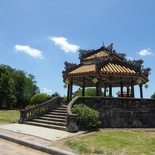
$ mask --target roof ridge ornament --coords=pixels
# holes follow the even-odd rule
[[[79,57],[80,61],[84,61],[82,60],[90,53],[96,50],[92,49],[86,50],[80,49],[79,52]]]
[[[148,67],[149,68],[144,68],[141,70],[143,74],[147,76],[147,78],[149,74],[152,74],[150,73],[151,69]]]
[[[69,63],[66,61],[64,62],[65,66],[65,69],[69,69],[76,66],[76,63]]]
[[[137,60],[132,60],[134,61],[128,60],[127,62],[132,65],[137,67],[141,67],[144,61],[141,59]]]
[[[113,43],[110,44],[110,45],[106,47],[109,51],[111,54],[113,50]]]

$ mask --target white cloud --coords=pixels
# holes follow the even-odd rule
[[[15,44],[15,48],[17,52],[24,52],[35,58],[38,58],[43,59],[42,52],[36,49],[34,49],[28,46],[16,45]]]
[[[45,88],[43,88],[43,93],[45,93],[51,95],[52,90]]]
[[[154,52],[153,54],[149,48],[148,49],[144,49],[137,53],[140,55],[143,56],[151,55],[154,55]]]
[[[53,41],[55,44],[56,45],[60,46],[60,48],[66,52],[73,52],[73,53],[77,51],[80,47],[76,45],[70,44],[68,43],[66,38],[62,37],[49,37],[49,39]]]

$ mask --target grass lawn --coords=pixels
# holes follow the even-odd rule
[[[54,142],[52,145],[61,148],[71,151],[75,153],[86,155],[114,155],[151,155],[155,154],[155,129],[123,129],[104,129],[106,130],[101,130],[97,132],[93,132],[86,134],[79,135],[74,137],[68,138],[64,140]]]
[[[19,110],[0,110],[0,124],[2,124],[13,123],[18,122],[20,115],[20,114]]]

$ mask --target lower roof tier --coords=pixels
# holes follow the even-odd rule
[[[100,85],[104,88],[106,84],[107,85],[111,82],[114,88],[115,87],[119,87],[120,85],[120,81],[123,81],[123,85],[130,85],[132,78],[135,86],[136,85],[141,83],[145,84],[144,83],[148,82],[148,78],[139,72],[136,72],[136,71],[122,65],[116,64],[110,62],[108,63],[99,69],[99,71],[96,71],[96,65],[94,64],[80,66],[72,71],[71,71],[67,73],[65,78],[73,78],[73,81],[74,85],[81,86],[82,88],[83,82],[83,77],[85,77],[85,86],[87,87],[91,87],[95,86],[96,81],[95,83],[93,80],[95,78],[100,81]]]
[[[99,72],[101,74],[116,75],[131,75],[131,76],[139,74],[140,73],[133,71],[135,70],[131,70],[131,69],[124,66],[123,66],[116,64],[112,63],[108,63],[108,64],[102,67],[101,68]],[[68,73],[68,76],[86,75],[91,74],[95,74],[96,72],[96,65],[94,64],[90,64],[92,65],[87,65],[81,66],[78,68]]]

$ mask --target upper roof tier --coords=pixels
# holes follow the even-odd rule
[[[125,58],[126,54],[122,53],[118,53],[114,50],[113,49],[113,43],[110,44],[110,45],[106,47],[104,46],[103,46],[100,48],[96,50],[79,50],[80,53],[79,56],[81,62],[86,61],[90,61],[95,59],[93,58],[111,58],[115,59],[119,61],[123,61]]]

